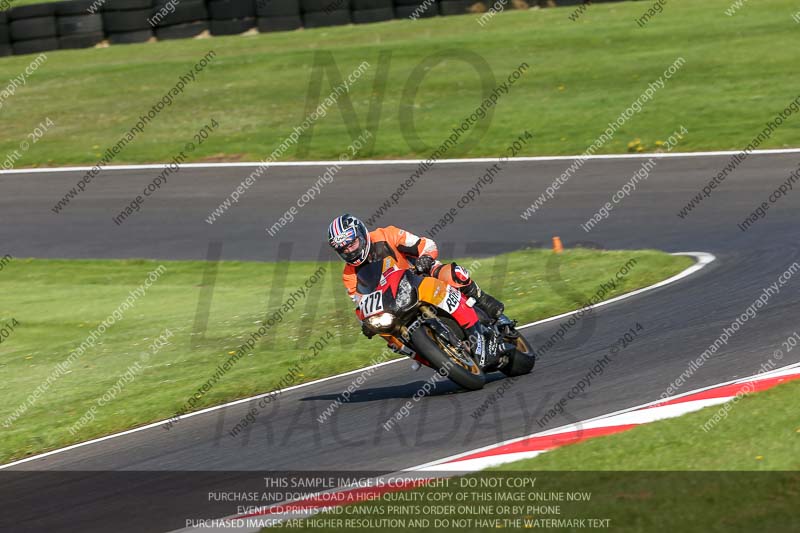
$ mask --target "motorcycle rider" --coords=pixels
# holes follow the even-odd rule
[[[484,291],[472,280],[468,271],[455,263],[444,264],[437,260],[438,250],[434,241],[424,237],[419,237],[405,230],[392,226],[374,229],[371,233],[364,223],[356,217],[346,213],[335,218],[330,224],[328,230],[328,243],[346,263],[342,279],[349,296],[358,304],[363,295],[358,293],[358,271],[363,265],[381,261],[389,255],[396,261],[399,268],[406,269],[413,268],[419,275],[429,275],[457,288],[492,319],[498,319],[505,309],[502,303]],[[480,358],[480,365],[493,362],[508,347],[488,333],[488,329],[478,322],[474,324],[461,324],[467,332],[468,337],[477,341],[469,343],[472,353]],[[369,339],[375,334],[362,321],[362,331]],[[484,349],[484,339],[488,347]]]

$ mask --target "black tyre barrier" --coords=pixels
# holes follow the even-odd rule
[[[36,4],[24,6],[14,7],[8,12],[9,21],[31,18],[51,16],[55,14],[55,4],[51,3],[44,4]]]
[[[264,33],[280,31],[291,31],[302,27],[303,25],[300,14],[291,16],[261,17],[257,18],[257,27],[259,32]]]
[[[422,2],[419,2],[414,5],[399,5],[395,6],[395,15],[397,19],[403,19],[412,18],[412,14],[416,18],[424,18],[438,16],[438,7],[437,3],[430,4],[423,8],[422,6]]]
[[[209,22],[204,20],[203,21],[199,21],[168,26],[160,26],[156,28],[155,33],[156,37],[160,40],[185,39],[194,37],[209,29]]]
[[[220,0],[216,1],[210,1],[207,6],[210,19],[215,20],[225,20],[242,19],[254,17],[256,13],[255,0]]]
[[[388,8],[382,8],[363,10],[354,10],[351,14],[353,23],[358,24],[378,22],[392,20],[394,17],[394,9],[390,7]]]
[[[457,15],[469,13],[469,8],[479,0],[440,0],[439,5],[440,15]]]
[[[71,35],[103,32],[103,17],[98,13],[97,15],[90,15],[68,16],[57,18],[57,28],[59,36],[71,36]]]
[[[312,12],[316,13],[321,12],[330,12],[346,10],[350,10],[350,0],[300,0],[300,8],[303,13],[308,13]]]
[[[372,10],[376,9],[385,8],[393,8],[393,0],[350,0],[351,8],[354,11]]]
[[[114,33],[108,35],[109,41],[112,44],[130,44],[146,42],[153,37],[153,32],[150,28],[146,30]]]
[[[206,21],[208,18],[208,12],[204,0],[182,0],[178,3],[174,5],[174,10],[170,13],[167,5],[170,0],[165,1],[159,1],[153,6],[150,17],[151,21],[158,27],[172,26],[185,23],[200,21]]]
[[[94,33],[85,33],[59,37],[59,49],[68,49],[89,48],[94,46],[104,40],[104,32],[96,32]]]
[[[30,54],[59,49],[58,39],[54,37],[49,37],[49,38],[25,40],[13,42],[12,47],[14,55]]]
[[[12,42],[55,37],[57,34],[56,20],[54,16],[49,16],[45,17],[40,17],[17,20],[12,20],[9,26],[10,30],[10,34]]]
[[[324,12],[308,12],[303,15],[304,26],[308,28],[325,27],[330,26],[345,25],[351,22],[350,10],[339,10],[337,11],[332,11],[328,13]]]
[[[151,14],[151,8],[144,9],[123,11],[112,11],[104,12],[102,16],[104,29],[107,34],[135,32],[141,30],[153,30],[148,20]]]
[[[103,7],[103,11],[113,11],[136,10],[144,9],[152,7],[153,3],[153,0],[105,0]]]
[[[290,31],[304,26],[310,28],[384,21],[392,19],[423,18],[441,15],[467,14],[477,0],[405,0],[62,0],[58,2],[19,6],[0,12],[0,55],[35,53],[60,48],[78,48],[94,46],[107,34],[111,44],[139,43],[147,41],[156,34],[161,39],[192,38],[208,28],[213,35],[233,35],[243,33],[256,26],[260,32]],[[584,4],[586,0],[547,0],[560,6]],[[544,0],[528,0],[529,5],[547,5]],[[593,0],[597,2],[612,2],[620,0]]]
[[[258,17],[291,17],[300,15],[300,4],[299,0],[255,0],[256,13]]]
[[[55,4],[55,14],[58,16],[68,16],[81,15],[100,14],[103,8],[103,0],[66,0]],[[90,10],[93,5],[95,8],[94,14]]]
[[[211,35],[235,35],[247,31],[256,26],[256,19],[252,17],[248,18],[227,20],[216,20],[212,19],[210,22],[210,31]]]

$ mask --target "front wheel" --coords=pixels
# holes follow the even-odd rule
[[[424,325],[415,329],[411,336],[411,340],[419,355],[423,357],[442,375],[446,376],[461,387],[471,390],[477,390],[482,389],[485,383],[485,375],[481,369],[470,357],[460,353],[455,347],[439,338],[429,326]]]

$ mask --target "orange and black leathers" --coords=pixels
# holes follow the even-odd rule
[[[391,257],[397,262],[397,266],[402,269],[414,268],[412,262],[421,255],[428,255],[436,259],[438,255],[438,250],[434,241],[423,237],[422,238],[394,226],[390,226],[383,228],[378,228],[370,233],[371,245],[369,254],[366,261],[362,265],[354,266],[346,263],[343,273],[343,281],[349,296],[357,303],[367,288],[358,286],[358,270],[367,264],[381,261],[386,257]]]

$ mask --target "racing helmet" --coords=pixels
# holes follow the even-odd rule
[[[371,241],[367,227],[362,221],[347,213],[335,218],[328,227],[328,243],[345,262],[354,266],[360,265],[366,261],[371,247]]]

